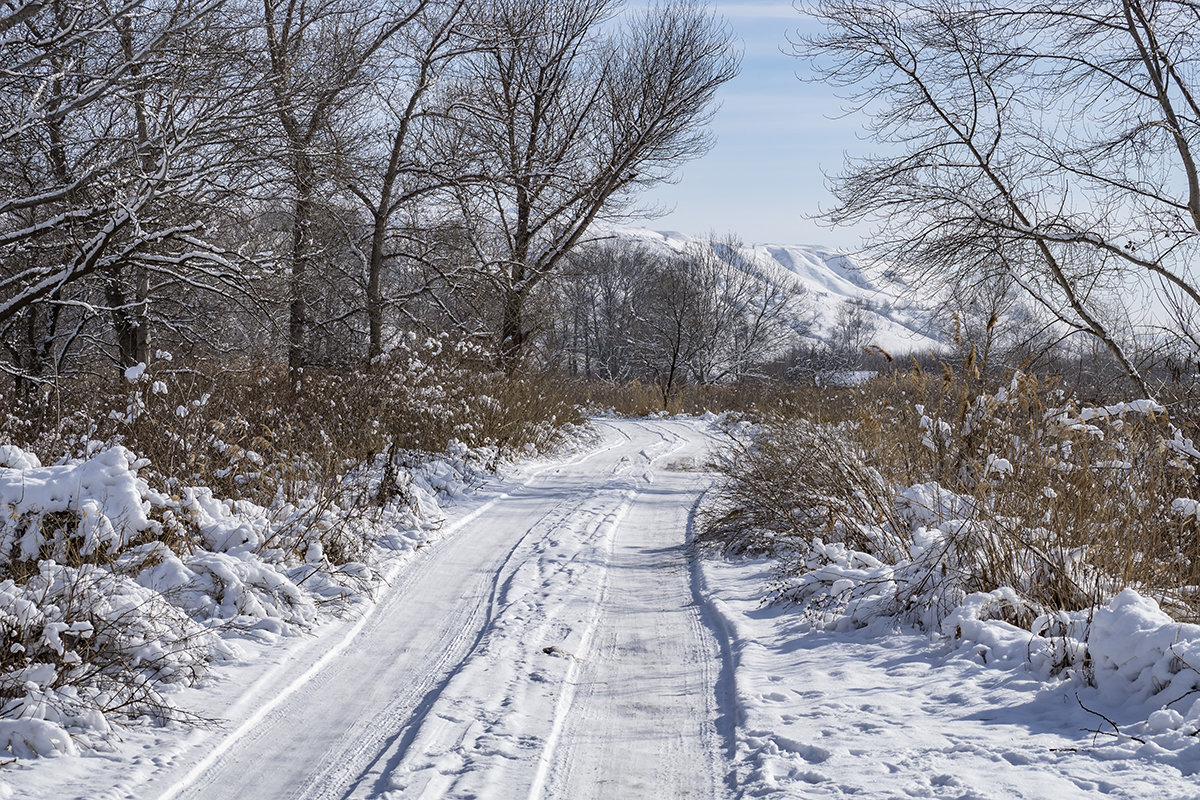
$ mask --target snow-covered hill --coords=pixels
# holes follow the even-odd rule
[[[833,341],[837,336],[835,325],[839,309],[845,301],[861,300],[876,326],[871,341],[894,355],[939,347],[939,333],[933,311],[935,301],[888,275],[884,269],[869,267],[850,254],[821,246],[757,244],[744,246],[741,253],[761,274],[806,295],[805,312],[813,323],[811,338],[823,341]],[[610,234],[654,250],[660,247],[677,253],[705,245],[706,240],[674,232],[663,232],[637,228],[617,228]]]

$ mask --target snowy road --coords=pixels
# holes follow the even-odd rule
[[[600,420],[598,445],[568,460],[531,467],[464,500],[432,544],[398,564],[378,602],[357,618],[326,623],[313,637],[246,645],[242,660],[218,667],[216,681],[178,694],[179,705],[224,721],[220,728],[148,728],[126,731],[111,752],[9,764],[0,775],[0,796],[54,800],[363,800],[432,798],[606,798],[846,797],[1029,800],[1200,798],[1200,743],[1173,754],[1123,737],[1101,737],[1083,701],[1119,724],[1146,711],[1107,705],[1086,686],[1040,682],[1017,665],[1000,670],[922,634],[881,625],[844,633],[807,631],[795,609],[760,607],[770,575],[767,563],[689,560],[684,543],[709,476],[697,470],[711,441],[710,426],[698,420]]]
[[[198,732],[99,793],[96,779],[79,797],[296,799],[455,798],[717,797],[725,793],[727,745],[718,729],[721,650],[701,618],[684,549],[688,520],[707,479],[690,467],[705,456],[707,438],[696,424],[603,420],[601,447],[548,468],[484,502],[465,503],[439,541],[405,567],[368,615],[287,656],[224,709],[203,709],[228,721],[221,732]]]

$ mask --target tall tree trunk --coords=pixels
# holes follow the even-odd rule
[[[525,339],[525,333],[523,325],[523,292],[518,289],[510,288],[504,293],[498,358],[500,367],[507,374],[512,375],[518,367],[523,355]]]
[[[308,340],[309,308],[308,273],[311,253],[312,198],[314,187],[314,172],[311,158],[302,144],[292,143],[296,150],[293,167],[296,193],[293,218],[291,264],[289,287],[288,356],[289,377],[294,384],[301,369],[309,362]]]
[[[370,362],[382,355],[384,305],[382,293],[382,273],[384,261],[384,243],[386,236],[387,218],[385,214],[376,214],[368,267],[368,279],[366,295],[366,301],[369,330],[368,356]]]
[[[117,343],[119,365],[125,368],[149,362],[149,331],[145,316],[146,296],[148,292],[148,275],[144,269],[139,269],[137,277],[138,284],[131,299],[121,284],[119,271],[114,268],[109,274],[105,287],[106,301],[110,308],[110,316]]]

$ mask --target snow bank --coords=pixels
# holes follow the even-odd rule
[[[442,522],[441,504],[462,494],[481,479],[480,463],[496,463],[497,453],[452,445],[446,455],[403,468],[377,462],[346,480],[376,498],[386,472],[394,490],[369,515],[328,503],[297,505],[278,501],[270,507],[218,498],[208,487],[185,487],[176,498],[154,491],[138,473],[146,463],[121,446],[105,449],[88,458],[44,467],[35,456],[10,445],[0,447],[0,568],[0,636],[8,651],[0,653],[0,752],[20,758],[79,753],[79,746],[101,746],[118,718],[144,716],[163,721],[175,714],[163,690],[172,683],[192,683],[232,653],[229,636],[278,637],[306,629],[336,609],[369,597],[377,577],[375,562],[415,548]]]
[[[796,576],[786,580],[781,596],[801,604],[809,628],[846,633],[885,619],[907,619],[938,633],[963,656],[988,666],[1025,671],[1042,680],[1055,680],[1093,687],[1105,707],[1124,709],[1125,725],[1117,732],[1097,720],[1116,739],[1110,746],[1130,751],[1120,757],[1149,756],[1174,763],[1188,775],[1200,770],[1200,625],[1175,622],[1151,599],[1127,588],[1096,609],[1072,611],[1039,609],[1019,587],[1004,586],[985,592],[963,592],[957,581],[971,568],[971,554],[985,545],[986,529],[971,521],[971,502],[928,483],[902,491],[897,506],[913,526],[910,556],[890,564],[836,542],[813,540]],[[1018,571],[1033,577],[1038,563],[1031,555]]]
[[[737,793],[745,797],[796,798],[963,798],[995,800],[1103,800],[1107,798],[1193,800],[1198,794],[1194,774],[1200,763],[1200,738],[1184,719],[1195,697],[1164,710],[1128,707],[1079,681],[1046,683],[1020,665],[1023,654],[1041,638],[1004,622],[982,622],[978,630],[992,649],[985,664],[968,641],[955,651],[932,644],[928,636],[884,621],[856,631],[814,631],[786,607],[762,608],[762,582],[770,579],[771,564],[753,559],[706,559],[701,564],[704,608],[715,617],[713,628],[732,660],[732,677],[723,685],[734,730],[730,747]],[[982,593],[963,605],[976,608],[978,617],[990,616],[989,603],[1007,599]],[[1120,734],[1084,706],[1104,714],[1120,726]],[[1043,621],[1057,632],[1057,622]]]
[[[1200,625],[1177,623],[1162,611],[1154,600],[1142,596],[1132,589],[1126,589],[1095,612],[1088,641],[1096,686],[1103,691],[1144,701],[1154,698],[1172,703],[1200,691]]]
[[[959,656],[986,666],[1023,672],[1039,680],[1076,685],[1076,691],[1087,690],[1108,713],[1121,719],[1119,729],[1099,714],[1091,723],[1105,735],[1106,759],[1145,758],[1172,764],[1186,775],[1200,771],[1200,625],[1176,622],[1152,599],[1128,588],[1095,609],[1073,611],[1040,609],[1018,588],[1004,586],[985,592],[963,592],[958,582],[986,531],[949,511],[970,512],[966,500],[926,484],[903,493],[901,505],[914,527],[910,556],[891,564],[837,542],[814,539],[803,558],[788,565],[796,573],[783,582],[780,596],[801,604],[804,629],[848,636],[861,629],[889,630],[893,620],[908,620],[938,634]],[[924,527],[943,513],[952,520]],[[1028,575],[1037,565],[1032,557],[1025,566]]]
[[[1131,708],[1130,717],[1139,721],[1130,734],[1172,752],[1190,751],[1200,733],[1200,625],[1177,623],[1153,600],[1127,588],[1098,607],[1072,611],[1045,608],[1030,600],[1032,584],[1044,579],[1044,554],[1051,551],[1035,531],[1026,531],[1027,546],[1021,550],[1008,549],[1007,574],[1015,583],[975,592],[967,587],[985,582],[988,571],[984,555],[1004,550],[993,527],[978,513],[975,501],[930,482],[899,491],[895,505],[900,521],[910,528],[889,541],[908,541],[908,550],[899,558],[882,558],[880,552],[861,552],[841,542],[814,537],[802,553],[792,555],[777,589],[779,598],[798,604],[809,628],[846,633],[883,620],[904,620],[941,635],[965,656],[985,665],[1024,670],[1043,680],[1067,680],[1094,687],[1107,704]],[[1055,552],[1078,585],[1101,586],[1079,553],[1059,550]],[[1177,501],[1177,513],[1195,513],[1193,506]]]
[[[78,547],[80,555],[89,556],[102,552],[112,554],[126,546],[134,536],[153,527],[147,516],[149,509],[149,488],[137,477],[136,468],[142,466],[128,450],[119,446],[110,448],[89,459],[59,466],[41,467],[34,456],[8,446],[0,458],[16,466],[0,469],[0,552],[22,561],[47,556],[63,557],[65,547]],[[68,515],[75,518],[72,525],[60,527],[52,515]]]

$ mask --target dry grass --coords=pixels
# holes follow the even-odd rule
[[[290,534],[271,546],[304,546],[309,528],[320,525],[326,554],[334,564],[361,558],[365,544],[346,532],[365,529],[352,523],[396,497],[403,487],[364,478],[381,467],[386,476],[453,448],[487,460],[477,467],[492,468],[499,459],[551,451],[561,443],[565,426],[583,421],[568,386],[547,376],[511,377],[485,369],[477,352],[442,339],[415,343],[368,371],[306,371],[298,385],[291,385],[283,368],[233,362],[210,372],[183,368],[160,360],[136,382],[80,378],[33,398],[11,398],[7,419],[0,422],[0,443],[13,443],[33,452],[46,464],[86,456],[103,446],[122,444],[147,462],[138,472],[156,489],[175,496],[188,486],[210,487],[216,497],[281,509],[295,519]],[[171,518],[162,529],[175,553],[192,547],[185,519]],[[90,560],[68,552],[41,554],[76,567]],[[12,562],[7,578],[36,572],[35,561],[23,566]]]
[[[1107,414],[1081,409],[1052,381],[1023,375],[994,391],[983,391],[968,365],[958,372],[900,374],[821,396],[795,394],[750,437],[738,440],[717,466],[723,478],[703,534],[709,542],[740,549],[795,553],[814,540],[837,541],[887,560],[895,558],[897,538],[913,539],[916,523],[896,494],[905,487],[931,483],[961,499],[972,511],[924,515],[919,523],[934,526],[962,515],[972,522],[953,527],[940,558],[930,562],[963,593],[1013,587],[1036,609],[1091,609],[1122,588],[1133,587],[1153,597],[1181,619],[1200,618],[1200,532],[1196,514],[1182,514],[1175,499],[1200,497],[1199,459],[1187,454],[1183,435],[1166,412],[1126,406]]]
[[[708,411],[717,412],[732,411],[756,415],[778,414],[805,401],[801,399],[817,394],[817,389],[801,389],[775,381],[750,381],[725,385],[707,385],[685,384],[673,391],[670,404],[664,409],[660,390],[656,385],[637,382],[620,383],[577,379],[571,382],[574,394],[584,408],[601,412],[609,411],[624,416],[649,416],[665,412],[669,414],[698,414]]]
[[[766,554],[786,552],[815,536],[833,537],[859,549],[891,549],[892,543],[880,541],[873,531],[897,529],[892,490],[877,470],[868,466],[849,426],[820,425],[800,418],[771,423],[750,439],[731,433],[728,448],[716,458],[718,469],[726,479],[704,512],[704,524],[696,542],[702,545],[713,544],[730,553]]]

